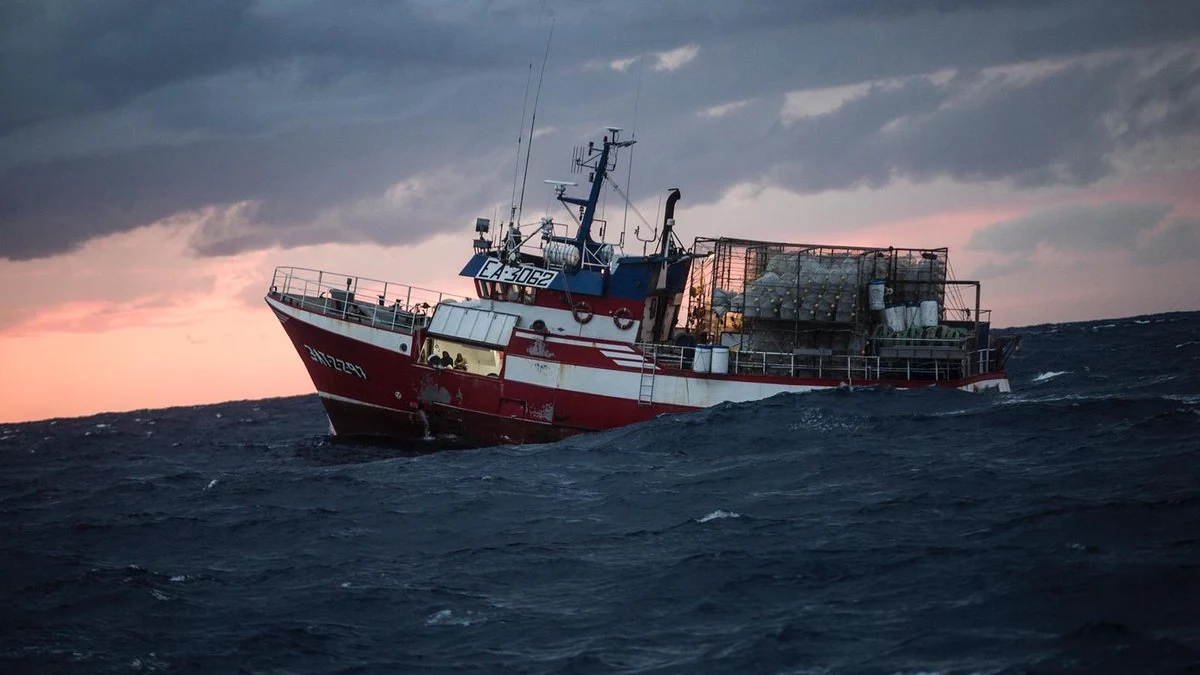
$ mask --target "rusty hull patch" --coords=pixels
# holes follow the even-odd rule
[[[418,399],[424,402],[439,403],[449,404],[452,398],[450,392],[444,387],[437,383],[433,377],[426,376],[422,380],[420,388],[418,392]]]
[[[554,406],[553,401],[539,406],[527,408],[527,418],[549,423],[553,421],[554,417]]]
[[[533,340],[527,349],[527,353],[531,356],[543,358],[552,358],[556,355],[547,347],[546,341],[542,338]]]

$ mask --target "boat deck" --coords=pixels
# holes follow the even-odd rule
[[[836,378],[851,383],[858,381],[925,381],[934,382],[962,379],[1000,371],[1009,346],[1007,342],[996,347],[970,351],[951,345],[910,345],[880,349],[881,355],[838,355],[830,353],[812,353],[819,350],[798,350],[792,353],[730,349],[728,360],[728,374],[810,379]],[[660,344],[641,344],[637,346],[651,363],[667,371],[692,372],[694,348]]]
[[[799,348],[789,352],[730,347],[726,375],[766,376],[784,379],[835,379],[849,383],[899,381],[936,383],[1002,372],[1005,360],[1016,345],[1015,338],[993,338],[989,348],[971,349],[972,343],[960,338],[951,339],[876,337],[867,355],[838,354],[829,349]],[[279,301],[320,315],[408,335],[428,326],[439,302],[471,299],[404,284],[304,268],[284,267],[276,268],[269,296]],[[636,343],[652,370],[692,374],[696,348],[660,343]]]
[[[428,325],[434,306],[445,300],[464,300],[469,299],[459,295],[392,282],[299,267],[280,267],[275,270],[269,296],[287,304],[327,316],[396,332],[411,333]]]

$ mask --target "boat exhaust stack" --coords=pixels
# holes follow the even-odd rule
[[[672,188],[667,197],[664,219],[664,223],[659,253],[664,256],[667,254],[674,224],[674,214],[675,206],[681,197],[680,189]]]
[[[668,223],[673,221],[674,217],[674,211],[676,202],[681,198],[681,194],[680,190],[676,188],[672,188],[669,192],[667,199],[665,213],[665,219]]]

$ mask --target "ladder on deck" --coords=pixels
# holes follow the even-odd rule
[[[638,396],[638,402],[639,406],[648,406],[652,404],[655,376],[657,368],[656,363],[656,351],[651,351],[649,355],[643,354],[640,376],[640,382]]]

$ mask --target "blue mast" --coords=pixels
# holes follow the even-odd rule
[[[581,207],[583,211],[576,236],[572,239],[560,238],[554,240],[574,243],[582,247],[581,254],[585,253],[589,244],[595,244],[590,237],[590,232],[603,183],[609,169],[611,149],[632,146],[636,140],[616,141],[619,128],[609,127],[611,136],[605,136],[597,158],[591,142],[586,156],[576,156],[575,166],[593,169],[591,189],[587,200],[565,196],[564,191],[559,191],[557,197],[560,202]]]

